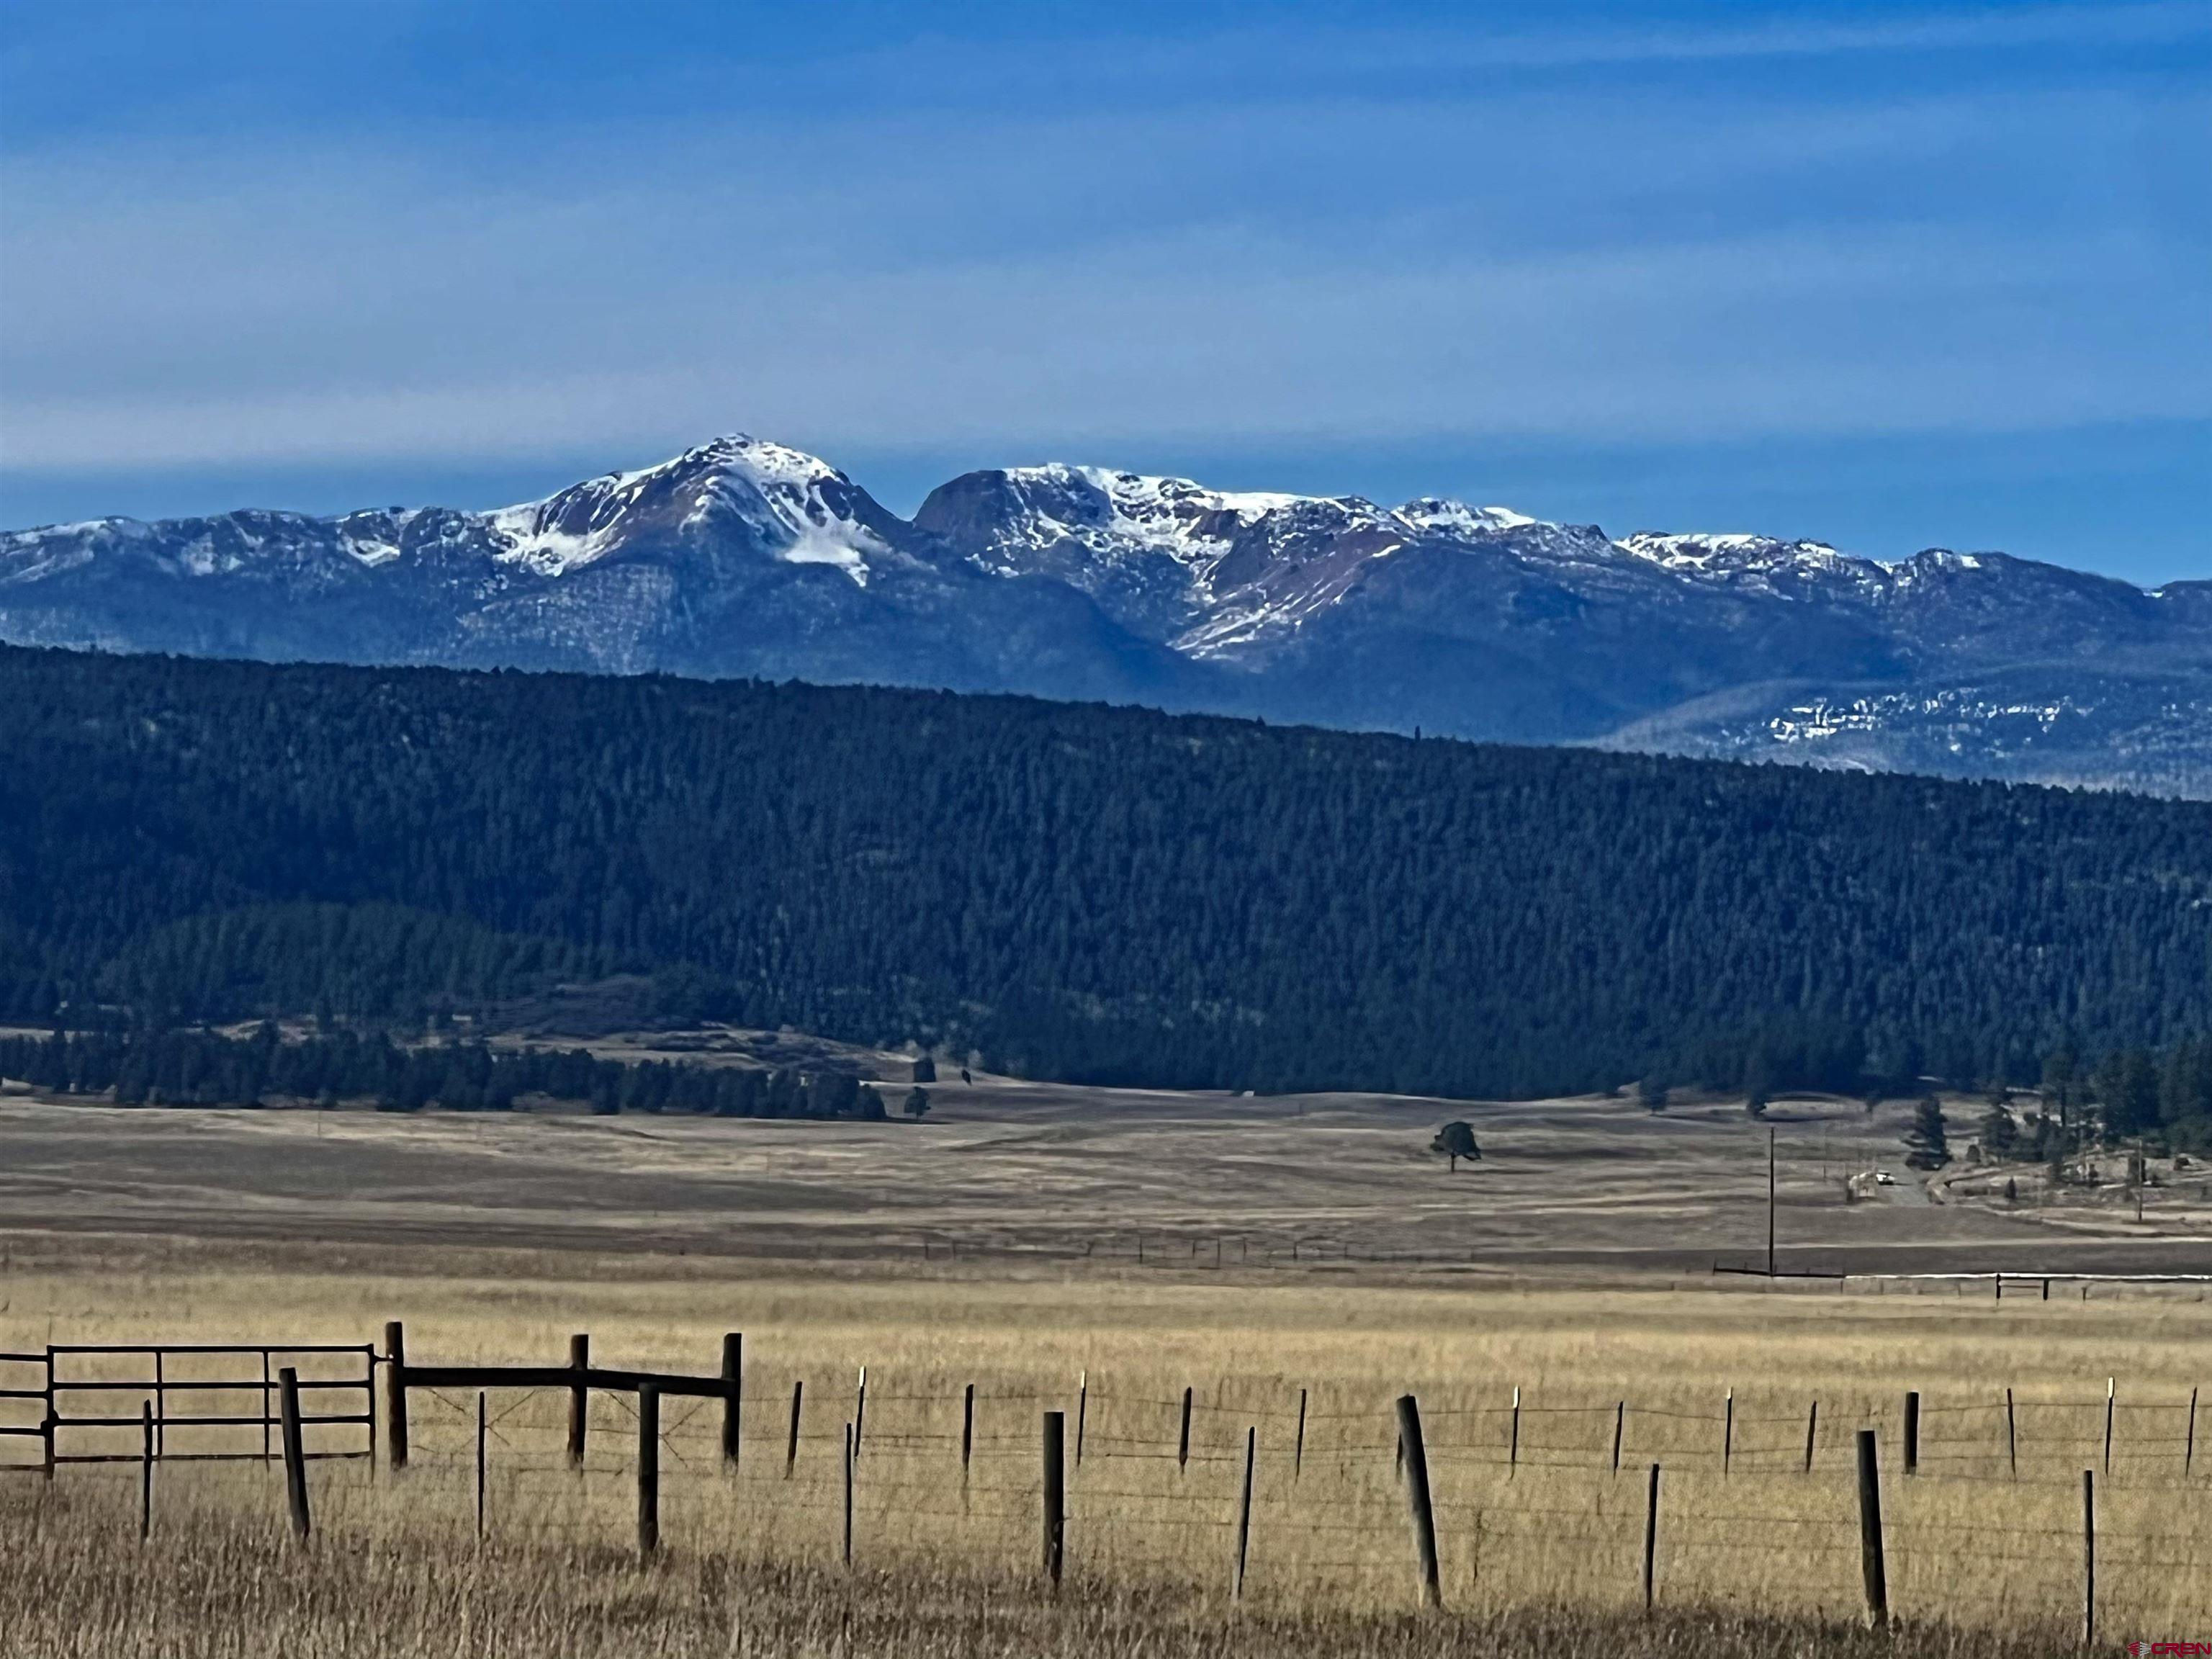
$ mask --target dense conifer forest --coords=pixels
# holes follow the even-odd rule
[[[55,1094],[101,1097],[122,1105],[252,1107],[278,1099],[327,1107],[367,1100],[380,1110],[407,1113],[425,1109],[507,1111],[537,1102],[586,1105],[594,1113],[680,1111],[725,1116],[884,1119],[882,1097],[848,1071],[827,1068],[811,1073],[653,1060],[624,1062],[597,1057],[585,1049],[497,1049],[474,1041],[398,1044],[387,1034],[342,1031],[286,1041],[272,1022],[245,1037],[198,1030],[125,1030],[0,1038],[0,1075]],[[926,1091],[909,1092],[909,1115],[927,1113]]]
[[[885,1044],[915,1039],[1024,1073],[1111,1083],[1516,1095],[1665,1081],[1915,1091],[1917,1080],[2035,1083],[2052,1054],[2076,1055],[2085,1073],[2132,1049],[2155,1076],[2212,1018],[2212,805],[2101,794],[1342,733],[1095,706],[866,689],[121,658],[0,649],[0,1018],[48,1028],[165,1030],[205,1021],[318,1015],[329,1029],[399,1027],[612,973],[651,975],[661,1012]]]

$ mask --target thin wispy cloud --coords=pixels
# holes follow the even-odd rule
[[[1604,27],[1477,36],[1452,55],[1468,61],[1516,67],[1699,62],[1903,52],[1978,51],[2089,43],[2142,46],[2212,38],[2212,17],[2197,3],[1988,6],[1968,10],[1836,17],[1771,16],[1748,24],[1674,25],[1629,29]]]

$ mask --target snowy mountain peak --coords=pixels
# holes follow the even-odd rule
[[[789,447],[744,434],[728,434],[694,447],[649,471],[664,471],[691,468],[742,473],[758,482],[812,486],[830,482],[849,483],[843,473],[822,459]]]
[[[486,515],[488,526],[500,545],[493,556],[548,576],[562,576],[629,545],[674,544],[723,529],[736,529],[785,562],[831,564],[865,586],[872,557],[887,554],[890,546],[878,521],[888,516],[833,466],[804,452],[744,434],[730,434],[640,471],[611,473],[573,486],[545,500],[507,507]]]

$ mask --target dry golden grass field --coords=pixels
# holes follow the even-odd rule
[[[724,1332],[745,1334],[746,1401],[740,1465],[720,1466],[716,1401],[665,1402],[661,1557],[634,1559],[635,1423],[622,1397],[596,1395],[586,1468],[567,1468],[561,1392],[491,1392],[483,1532],[477,1531],[474,1395],[413,1390],[411,1468],[312,1462],[313,1544],[289,1540],[279,1474],[259,1463],[161,1463],[144,1545],[133,1463],[0,1476],[0,1646],[59,1656],[898,1654],[2048,1653],[2079,1645],[2082,1598],[2081,1472],[2096,1471],[2100,1644],[2212,1635],[2212,1462],[2190,1449],[2189,1398],[2212,1380],[2212,1310],[2203,1285],[2033,1289],[1713,1279],[1710,1265],[1764,1249],[1765,1133],[1723,1106],[1648,1115],[1611,1101],[1480,1108],[1431,1102],[1093,1095],[983,1079],[921,1126],[154,1111],[0,1103],[0,1351],[82,1342],[368,1342],[403,1318],[412,1363],[560,1363],[571,1332],[590,1332],[596,1364],[711,1373]],[[1848,1103],[1792,1103],[1778,1109],[1785,1260],[1923,1272],[1962,1266],[2197,1267],[2212,1254],[2183,1193],[2148,1213],[2021,1216],[1984,1206],[1841,1201],[1843,1176],[1894,1159],[1896,1121]],[[1435,1489],[1444,1612],[1419,1614],[1390,1402],[1419,1399]],[[1861,1426],[1880,1434],[1893,1637],[1864,1631],[1851,1440]],[[1037,1582],[1040,1416],[1057,1408],[1083,1433],[1069,1484],[1066,1583],[1056,1601]],[[1453,1177],[1421,1150],[1444,1115],[1475,1122],[1486,1161]],[[868,1376],[849,1568],[843,1563],[842,1446]],[[1257,1451],[1245,1596],[1231,1598],[1247,1431]],[[1654,1613],[1640,1583],[1649,1467],[1662,1465]],[[1924,1399],[1920,1472],[1900,1468],[1905,1390]],[[129,1451],[137,1431],[77,1429],[70,1447]],[[137,1360],[85,1358],[72,1376],[131,1381]],[[260,1431],[206,1429],[191,1444],[256,1450]],[[973,1463],[959,1460],[963,1390],[978,1396]],[[311,1450],[362,1444],[351,1426],[312,1431]],[[1194,1392],[1190,1457],[1177,1457],[1183,1389]],[[797,1458],[787,1443],[793,1385],[805,1385]],[[35,1460],[36,1440],[0,1439],[0,1459]]]
[[[1730,1102],[1679,1104],[1656,1118],[1629,1100],[1590,1098],[1501,1104],[1352,1095],[1249,1096],[1084,1088],[980,1076],[972,1085],[937,1085],[927,1121],[832,1124],[661,1116],[129,1109],[0,1095],[0,1205],[18,1226],[240,1239],[448,1243],[799,1258],[964,1253],[1133,1260],[1143,1235],[1148,1267],[1260,1263],[1283,1269],[1388,1255],[1508,1271],[1624,1268],[1708,1272],[1716,1258],[1747,1260],[1765,1251],[1767,1129],[1776,1134],[1783,1265],[1864,1271],[2154,1270],[2212,1260],[2212,1172],[2199,1168],[2150,1190],[2141,1222],[2116,1183],[2050,1202],[2039,1166],[2016,1166],[2017,1204],[1991,1196],[1995,1171],[1930,1190],[1911,1176],[1847,1204],[1850,1176],[1901,1164],[1909,1105],[1826,1098],[1778,1101],[1762,1126]],[[1441,1121],[1462,1116],[1476,1128],[1485,1160],[1451,1175],[1425,1148]],[[1953,1137],[1963,1150],[1983,1106],[1956,1102]],[[601,1045],[631,1056],[657,1052],[641,1043]]]

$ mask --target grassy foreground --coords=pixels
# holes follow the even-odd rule
[[[557,1360],[569,1331],[589,1330],[600,1363],[711,1370],[723,1330],[745,1332],[747,1398],[742,1467],[720,1466],[714,1408],[673,1401],[662,1425],[662,1559],[641,1569],[632,1554],[636,1427],[623,1396],[595,1395],[586,1468],[567,1465],[561,1390],[493,1392],[483,1538],[475,1516],[475,1398],[420,1390],[411,1408],[415,1463],[399,1477],[354,1462],[312,1465],[317,1535],[304,1552],[288,1537],[276,1474],[258,1463],[162,1465],[149,1542],[137,1540],[137,1470],[127,1463],[0,1475],[0,1628],[10,1655],[153,1656],[793,1655],[1243,1655],[2045,1653],[2079,1647],[2081,1470],[2098,1468],[2100,1630],[2113,1641],[2203,1638],[2212,1619],[2212,1453],[2186,1462],[2186,1401],[2202,1381],[2209,1306],[2192,1294],[2049,1304],[1667,1288],[1318,1285],[870,1274],[739,1276],[729,1264],[515,1255],[239,1256],[131,1245],[101,1255],[20,1247],[10,1259],[0,1349],[92,1340],[368,1340],[386,1316],[404,1316],[416,1363]],[[1421,1400],[1436,1492],[1446,1613],[1415,1616],[1403,1492],[1395,1475],[1389,1401],[1401,1391]],[[1850,1446],[1860,1426],[1881,1435],[1891,1601],[1909,1634],[1904,1649],[1863,1631]],[[1087,1416],[1088,1455],[1069,1473],[1068,1581],[1056,1605],[1036,1585],[1039,1415]],[[866,1450],[856,1467],[854,1566],[840,1566],[842,1443],[867,1366]],[[1246,1436],[1256,1449],[1249,1575],[1241,1609],[1229,1594]],[[1646,1469],[1664,1466],[1655,1617],[1640,1607]],[[1921,1473],[1903,1475],[1897,1425],[1905,1389],[1924,1398]],[[963,1391],[978,1390],[973,1469],[960,1462]],[[2116,1444],[2104,1467],[2105,1379],[2117,1375]],[[1183,1388],[1195,1395],[1187,1464],[1176,1453]],[[789,1401],[804,1385],[798,1452],[786,1465]],[[2017,1444],[2005,1436],[2005,1389],[2019,1402]]]
[[[537,1545],[455,1550],[428,1540],[298,1551],[272,1522],[209,1518],[143,1548],[118,1537],[107,1505],[40,1498],[22,1482],[0,1492],[8,1544],[0,1605],[8,1650],[26,1659],[665,1659],[768,1656],[920,1659],[1144,1655],[1148,1659],[1426,1659],[1462,1655],[1694,1655],[1711,1659],[1913,1655],[2012,1659],[2072,1650],[2067,1632],[2049,1625],[1991,1630],[1912,1622],[1887,1638],[1849,1620],[1779,1618],[1721,1608],[1662,1609],[1653,1617],[1558,1606],[1431,1614],[1236,1609],[1218,1596],[1077,1581],[1054,1600],[1035,1582],[911,1567],[875,1571],[672,1556],[644,1569],[609,1547],[550,1550]]]

